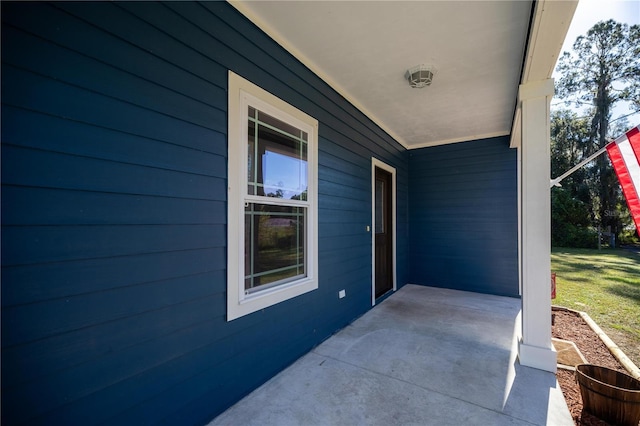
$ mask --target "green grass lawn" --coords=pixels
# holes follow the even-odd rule
[[[605,249],[601,250],[558,248],[554,248],[551,255],[552,271],[556,273],[557,295],[554,304],[572,309],[586,312],[625,353],[635,364],[640,366],[640,252],[621,249]]]

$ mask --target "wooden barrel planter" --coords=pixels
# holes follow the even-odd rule
[[[612,424],[624,426],[640,426],[640,381],[628,375],[609,368],[588,364],[581,364],[576,367],[576,379],[579,384],[584,410]]]

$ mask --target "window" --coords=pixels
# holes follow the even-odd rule
[[[316,120],[230,71],[229,76],[229,116],[228,141],[229,148],[228,193],[228,278],[227,317],[229,321],[313,290],[317,288],[317,142],[318,124]]]

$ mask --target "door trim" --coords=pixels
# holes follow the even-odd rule
[[[392,276],[393,286],[392,291],[397,291],[396,272],[396,255],[397,251],[396,232],[397,228],[396,219],[396,169],[376,158],[372,156],[371,179],[371,228],[370,228],[372,247],[372,253],[371,298],[372,306],[376,304],[375,291],[375,214],[375,171],[377,167],[391,174],[392,200],[392,226],[391,230],[392,234]]]

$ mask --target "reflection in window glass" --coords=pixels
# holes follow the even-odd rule
[[[307,163],[308,137],[307,133],[262,112],[249,107],[248,128],[248,177],[247,194],[252,195],[306,201],[308,184],[307,177],[308,172]]]
[[[282,206],[252,203],[248,203],[245,209],[245,291],[248,295],[255,289],[263,289],[273,285],[281,284],[292,281],[305,275],[305,236],[306,208],[302,207]]]

